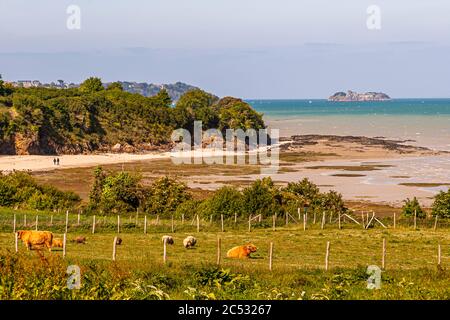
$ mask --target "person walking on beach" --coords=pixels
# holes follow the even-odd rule
[[[54,158],[53,161],[54,165],[56,165],[56,158]]]
[[[56,159],[56,164],[59,165],[60,163],[59,158]]]

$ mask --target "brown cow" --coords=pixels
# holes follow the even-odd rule
[[[249,258],[251,253],[256,252],[258,248],[254,245],[250,243],[247,244],[242,246],[238,246],[234,247],[227,252],[227,257],[232,258],[238,258],[240,259],[245,258]]]
[[[40,231],[24,230],[20,230],[16,233],[18,234],[18,239],[20,239],[23,241],[27,248],[27,250],[31,250],[32,246],[40,245],[44,245],[51,251],[52,246],[53,236],[52,232],[46,231]]]
[[[63,248],[63,239],[59,238],[54,238],[52,242],[52,247],[58,247]]]

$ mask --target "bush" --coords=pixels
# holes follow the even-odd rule
[[[409,217],[414,216],[416,212],[417,213],[417,217],[420,218],[425,218],[426,214],[422,209],[416,197],[415,196],[412,200],[408,198],[404,200],[404,204],[402,208],[402,215]]]
[[[30,209],[49,210],[53,210],[59,208],[68,208],[77,205],[80,201],[80,197],[72,192],[64,192],[59,190],[52,186],[40,185],[33,179],[29,173],[16,171],[6,175],[0,173],[0,206],[6,206],[8,207],[19,206]]]
[[[95,169],[94,173],[95,177],[94,184],[91,190],[89,207],[92,209],[99,209],[105,212],[114,211],[115,213],[120,212],[135,211],[140,205],[143,197],[144,189],[140,184],[142,177],[138,174],[133,174],[126,172],[121,172],[114,174],[110,173],[106,174],[100,167]]]
[[[235,213],[241,216],[243,207],[242,204],[242,195],[236,188],[226,186],[219,189],[215,192],[213,196],[205,200],[199,207],[200,214],[204,217],[208,217],[212,216],[214,220],[215,219],[219,219],[223,213],[224,218],[230,217],[234,217]]]
[[[442,191],[434,197],[434,201],[432,205],[432,214],[433,216],[446,217],[450,217],[450,189],[446,192]]]
[[[151,214],[170,215],[174,213],[179,205],[192,198],[192,195],[188,191],[186,184],[166,176],[157,179],[146,192],[144,205],[144,211]]]
[[[263,180],[258,179],[251,185],[243,190],[242,195],[242,207],[244,212],[248,215],[256,215],[261,214],[266,217],[282,211],[281,200],[283,199],[279,190],[274,184],[271,178],[267,177],[262,179]]]
[[[198,200],[194,200],[192,199],[183,202],[177,206],[175,213],[175,217],[179,219],[184,215],[185,219],[189,219],[194,217],[195,213],[196,215],[202,202]]]

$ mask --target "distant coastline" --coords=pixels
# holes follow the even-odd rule
[[[392,99],[386,94],[381,92],[373,92],[359,93],[349,90],[348,89],[347,93],[343,92],[338,92],[328,98],[328,101],[350,102],[353,101],[388,101]]]

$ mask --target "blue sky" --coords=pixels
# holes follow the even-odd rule
[[[196,85],[221,96],[230,95],[246,98],[324,98],[337,91],[351,89],[359,91],[384,91],[394,97],[450,97],[450,0],[371,0],[271,0],[126,0],[42,0],[38,1],[18,0],[0,0],[0,72],[6,80],[33,79],[52,81],[57,79],[78,82],[92,75],[100,76],[104,81],[124,80],[163,83],[182,81]],[[66,28],[67,7],[73,4],[81,8],[81,30],[70,30]],[[381,30],[369,30],[366,25],[368,5],[378,5],[381,10]]]

